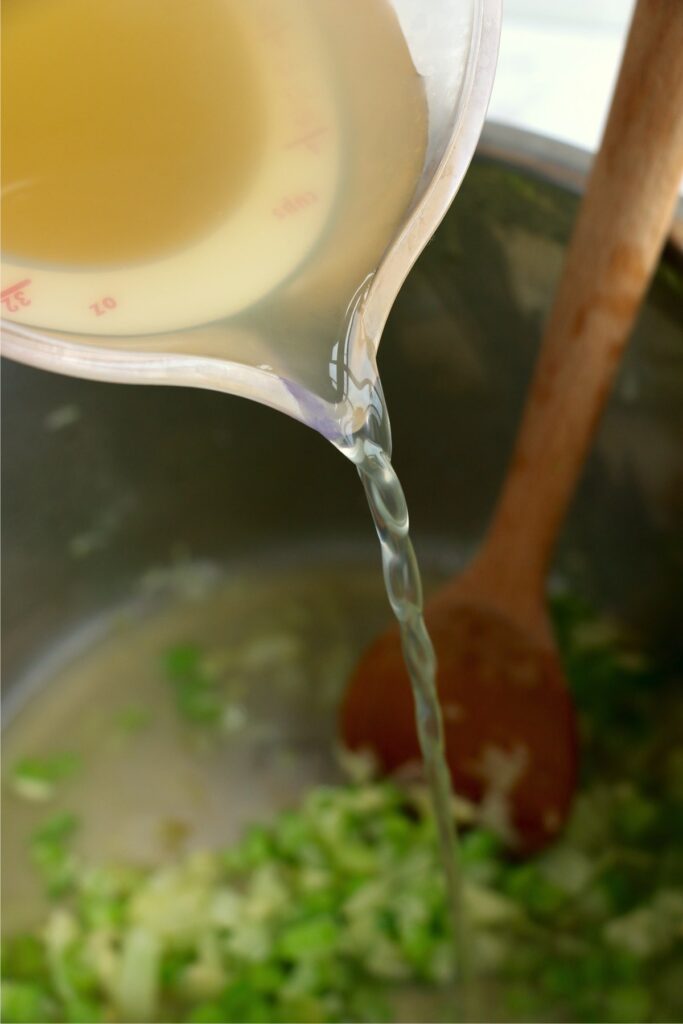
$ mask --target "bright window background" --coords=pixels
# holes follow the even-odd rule
[[[633,0],[505,0],[499,64],[489,112],[490,119],[531,130],[591,150],[597,148],[616,77],[633,7]]]

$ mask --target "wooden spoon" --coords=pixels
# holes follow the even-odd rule
[[[450,770],[456,791],[477,801],[485,800],[498,816],[508,808],[511,843],[524,852],[540,848],[557,834],[569,811],[578,771],[575,713],[560,664],[545,601],[545,579],[552,550],[635,317],[655,267],[670,223],[683,171],[683,0],[638,0],[601,148],[597,155],[567,253],[562,277],[547,325],[511,464],[485,543],[477,557],[460,577],[449,582],[426,607],[426,620],[438,657],[438,683]],[[372,747],[386,771],[420,758],[411,694],[396,627],[377,638],[363,657],[350,683],[341,711],[342,738],[350,748]]]

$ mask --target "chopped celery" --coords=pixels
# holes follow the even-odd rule
[[[175,646],[166,651],[163,657],[163,664],[169,678],[182,678],[199,670],[201,663],[201,651],[195,644],[184,644]]]
[[[10,976],[15,979],[23,981],[38,981],[43,977],[47,967],[47,962],[44,946],[41,940],[36,936],[28,934],[19,934],[3,940],[2,955],[2,968],[3,976]]]
[[[134,927],[124,934],[119,975],[116,986],[117,1005],[126,1020],[137,1021],[153,1020],[157,1015],[157,994],[159,979],[159,966],[161,946],[159,938],[150,931],[141,927]]]
[[[3,981],[1,994],[2,1020],[8,1024],[31,1024],[31,1022],[43,1022],[43,1024],[56,1019],[55,1014],[56,1005],[48,990],[37,984],[15,981]]]
[[[652,1005],[651,995],[644,985],[617,986],[606,997],[606,1021],[615,1024],[638,1024],[651,1019]]]
[[[174,647],[165,653],[162,662],[166,676],[174,691],[176,707],[181,716],[193,724],[203,726],[217,726],[220,722],[223,711],[223,704],[214,679],[204,669],[199,649],[195,645],[187,644]]]
[[[81,757],[74,752],[62,752],[42,757],[26,757],[17,762],[12,770],[11,781],[12,787],[19,796],[32,801],[46,801],[53,796],[59,783],[75,775],[81,768]]]
[[[33,832],[30,843],[30,856],[33,864],[40,875],[47,895],[52,898],[57,898],[65,894],[72,886],[76,880],[77,866],[69,845],[71,840],[79,826],[78,817],[68,812],[61,812],[52,816]]]
[[[42,823],[34,832],[32,836],[32,842],[36,844],[44,843],[62,843],[72,838],[79,826],[79,821],[77,816],[69,812],[61,812],[54,815]]]
[[[339,943],[339,924],[331,915],[321,915],[291,924],[281,933],[277,941],[277,952],[286,960],[296,961],[310,957],[315,958],[324,957],[335,950]]]
[[[76,861],[70,849],[79,821],[67,812],[52,817],[33,833],[30,855],[57,905],[37,932],[8,940],[3,951],[3,1019],[10,1021],[152,1020],[204,1022],[380,1021],[406,1015],[400,1000],[442,992],[454,973],[437,837],[424,789],[375,780],[351,757],[347,785],[317,787],[296,807],[249,829],[231,849],[193,853],[156,868],[90,866]],[[584,725],[584,778],[571,821],[556,845],[527,863],[510,859],[490,831],[477,825],[475,809],[459,805],[471,828],[461,838],[461,855],[474,961],[484,989],[495,993],[497,1019],[625,1022],[683,1019],[683,991],[678,968],[683,940],[683,827],[681,762],[670,739],[680,732],[680,704],[668,698],[676,688],[645,659],[626,649],[613,627],[605,628],[580,601],[564,596],[554,601],[559,636]],[[166,653],[163,669],[181,714],[194,724],[219,724],[226,702],[198,647],[183,644]],[[662,744],[657,726],[665,715],[669,739]],[[451,1011],[428,1006],[431,1020]]]

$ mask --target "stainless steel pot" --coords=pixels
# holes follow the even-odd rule
[[[211,393],[84,382],[6,363],[3,372],[4,622],[5,680],[11,686],[44,651],[96,614],[126,599],[143,571],[167,563],[181,549],[195,558],[254,564],[354,544],[377,560],[370,519],[353,469],[321,437],[265,407]],[[394,427],[395,460],[407,493],[418,550],[442,550],[450,563],[479,540],[501,481],[544,318],[558,274],[588,157],[529,135],[493,127],[487,131],[469,175],[453,207],[401,292],[381,343],[380,363]],[[683,646],[683,255],[672,243],[666,252],[642,314],[557,552],[556,569],[596,602],[638,625],[676,656]]]

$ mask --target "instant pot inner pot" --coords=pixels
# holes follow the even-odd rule
[[[80,852],[93,861],[147,859],[236,840],[248,822],[296,802],[312,785],[341,779],[334,753],[338,696],[363,645],[389,621],[374,533],[356,472],[327,442],[299,424],[256,404],[208,392],[89,383],[6,363],[3,374],[4,574],[4,672],[6,721],[25,708],[7,734],[5,755],[13,765],[21,750],[59,751],[73,740],[88,769],[68,792],[81,808]],[[452,210],[406,282],[387,326],[379,358],[394,429],[395,461],[409,501],[416,544],[428,586],[463,563],[483,534],[508,458],[540,335],[577,205],[577,196],[566,184],[567,154],[523,136],[494,130],[485,141]],[[631,626],[671,664],[681,663],[683,591],[683,370],[680,252],[666,253],[637,327],[557,552],[555,574],[579,594]],[[234,659],[235,690],[225,726],[231,738],[222,748],[193,748],[160,696],[159,655],[190,638]],[[8,927],[31,925],[45,912],[26,860],[27,844],[43,810],[13,797],[5,804],[9,827],[3,830],[3,899]],[[167,722],[122,760],[107,722],[130,721],[147,699]],[[428,1009],[411,1009],[409,1019],[430,1019]]]

